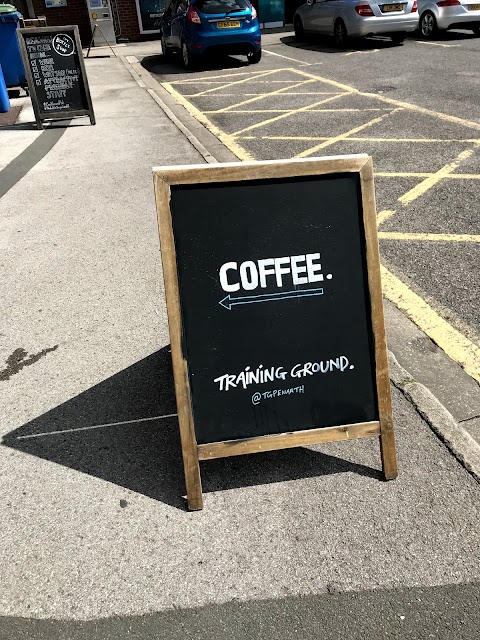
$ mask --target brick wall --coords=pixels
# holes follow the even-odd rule
[[[87,10],[86,0],[67,0],[67,7],[62,7],[46,8],[44,0],[32,0],[36,16],[42,15],[46,16],[48,26],[78,25],[82,44],[87,47],[90,42],[91,38],[91,31],[89,18]]]
[[[91,39],[91,29],[86,0],[67,0],[68,6],[64,7],[46,8],[44,0],[32,0],[36,15],[45,15],[47,19],[47,26],[78,25],[82,44],[88,46]],[[140,34],[135,0],[111,0],[112,10],[116,34],[127,39],[131,42],[144,40],[159,39],[158,35]]]
[[[135,0],[111,0],[115,16],[114,4],[116,5],[119,24],[115,24],[117,34],[121,37],[128,38],[130,42],[142,40],[139,28]]]

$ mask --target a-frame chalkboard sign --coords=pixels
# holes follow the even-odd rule
[[[154,168],[154,175],[177,404],[189,509],[197,510],[203,507],[199,461],[333,441],[379,436],[384,478],[393,479],[397,474],[379,262],[372,161],[364,155],[312,159]]]
[[[95,119],[82,52],[78,29],[76,25],[71,26],[28,28],[17,30],[18,38],[32,103],[38,128],[42,130],[44,121],[64,120],[80,116],[89,116],[91,124],[95,124]]]

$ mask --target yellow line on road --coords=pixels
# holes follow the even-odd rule
[[[252,156],[227,134],[225,133],[210,121],[204,114],[181,95],[177,90],[172,87],[170,83],[163,83],[162,85],[175,99],[181,105],[195,118],[200,122],[226,146],[233,153],[242,161],[251,161],[255,159]]]
[[[476,130],[480,130],[480,123],[472,121],[465,120],[461,118],[432,110],[409,103],[396,100],[382,95],[362,92],[348,85],[342,84],[324,77],[318,76],[309,72],[298,69],[290,69],[296,73],[339,88],[352,93],[381,101],[403,108],[420,113],[467,127]]]
[[[277,72],[277,70],[269,70],[260,75],[252,76],[231,82],[221,84],[219,87],[215,87],[196,94],[192,97],[197,97],[205,95],[223,89],[245,83],[258,78],[270,75]]]
[[[480,179],[480,174],[450,174],[445,177],[448,179],[456,179],[469,180],[473,180]]]
[[[339,98],[347,94],[336,94],[324,100],[323,100],[304,107],[299,108],[288,113],[279,115],[275,117],[250,126],[231,134],[232,136],[236,136],[250,130],[270,124],[274,122],[309,110],[314,107],[328,102]]]
[[[377,216],[377,226],[381,225],[384,222],[395,214],[397,212],[394,210],[384,210],[380,212],[379,212]]]
[[[400,101],[381,95],[369,93],[359,92],[359,94],[365,97],[371,98],[406,109],[445,121],[449,122],[480,131],[480,123],[466,120],[440,112],[432,110],[409,103]]]
[[[293,109],[244,109],[246,110],[237,109],[233,110],[219,109],[217,110],[212,110],[204,111],[204,113],[213,114],[221,113],[226,115],[233,114],[258,113],[290,113]],[[308,112],[321,113],[344,113],[373,111],[377,112],[382,111],[386,111],[391,112],[391,108],[381,109],[350,109],[346,108],[342,109],[321,109],[311,108]],[[309,138],[305,137],[301,139],[307,140],[318,139],[320,138]],[[322,140],[329,140],[329,138],[323,137]],[[280,139],[284,139],[282,136]]]
[[[374,125],[380,122],[387,117],[400,109],[395,109],[390,112],[384,114],[362,125],[356,127],[338,136],[329,139],[306,150],[295,156],[297,158],[304,158],[320,150],[347,138],[352,134]]]
[[[435,175],[435,173],[424,172],[375,172],[375,176],[382,177],[394,177],[417,178],[427,178]],[[473,180],[480,179],[480,174],[455,174],[452,173],[445,175],[443,179],[450,179]]]
[[[204,84],[205,83],[212,83],[216,82],[219,78],[228,78],[244,76],[245,75],[250,76],[261,75],[265,73],[265,71],[258,70],[260,71],[247,71],[234,73],[222,74],[214,76],[210,76],[208,80],[197,77],[171,81],[169,84],[198,83]],[[281,71],[288,71],[292,69],[290,69],[286,68]]]
[[[228,106],[219,110],[218,109],[218,113],[224,113],[235,109],[238,107],[271,97],[279,94],[283,94],[289,89],[295,88],[298,86],[302,86],[314,81],[308,80],[306,81],[302,81],[287,87],[280,88],[271,92],[264,93],[257,96]]]
[[[332,80],[298,69],[293,69],[292,67],[291,71],[295,72],[295,73],[317,81],[317,82],[321,82],[338,88],[349,93],[360,94],[360,91],[350,86],[340,83],[336,81]]]
[[[449,163],[414,187],[398,199],[403,205],[407,205],[415,200],[447,176],[457,169],[461,162],[471,157],[475,152],[476,148],[471,148],[463,151],[459,154],[455,160]]]
[[[462,234],[443,234],[421,233],[384,232],[379,232],[378,237],[385,240],[417,241],[449,242],[480,243],[480,235]]]
[[[204,113],[209,114],[216,114],[220,113],[226,115],[236,114],[255,113],[289,113],[293,110],[289,109],[246,109],[242,110],[242,109],[231,110],[227,111],[223,109],[216,110],[204,111]]]
[[[385,296],[412,319],[418,327],[424,331],[447,355],[461,365],[467,373],[480,383],[480,347],[469,340],[436,313],[430,305],[395,276],[389,270],[381,266],[383,292]]]
[[[337,92],[333,91],[319,91],[315,92],[289,92],[285,95],[299,96],[306,95],[311,95],[315,96],[320,95],[331,95]],[[215,93],[215,95],[210,97],[238,97],[240,93]],[[245,96],[265,96],[264,92],[246,92],[242,94]],[[181,94],[185,97],[194,97],[198,94]],[[271,82],[265,82],[265,84],[269,83]]]
[[[349,141],[368,142],[418,143],[439,143],[443,144],[448,143],[471,143],[480,144],[480,138],[456,139],[448,139],[392,138],[360,137],[356,136],[349,137]],[[257,136],[262,139],[283,140],[296,140],[300,141],[305,140],[311,141],[316,140],[328,140],[329,138],[325,136]],[[382,111],[386,109],[343,109],[345,111]],[[431,175],[429,174],[419,174],[407,174],[410,175]],[[336,111],[342,111],[342,109],[337,109]],[[324,110],[315,110],[319,112]],[[398,175],[404,175],[402,172]]]

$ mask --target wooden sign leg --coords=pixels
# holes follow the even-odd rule
[[[199,463],[196,451],[194,456],[187,451],[185,446],[182,442],[182,447],[184,468],[188,507],[190,511],[203,510],[203,501],[201,479]]]
[[[380,445],[382,465],[383,472],[386,480],[390,480],[396,478],[398,474],[394,433],[393,428],[393,422],[391,421],[385,425],[385,421],[381,421],[380,426],[381,431],[380,440]]]

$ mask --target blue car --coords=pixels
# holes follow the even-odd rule
[[[248,0],[171,0],[164,13],[160,25],[161,41],[163,54],[167,59],[173,53],[180,51],[185,68],[190,68],[203,56],[208,52],[217,52],[221,54],[245,54],[249,63],[258,63],[261,58],[261,39],[260,28],[256,10]]]

